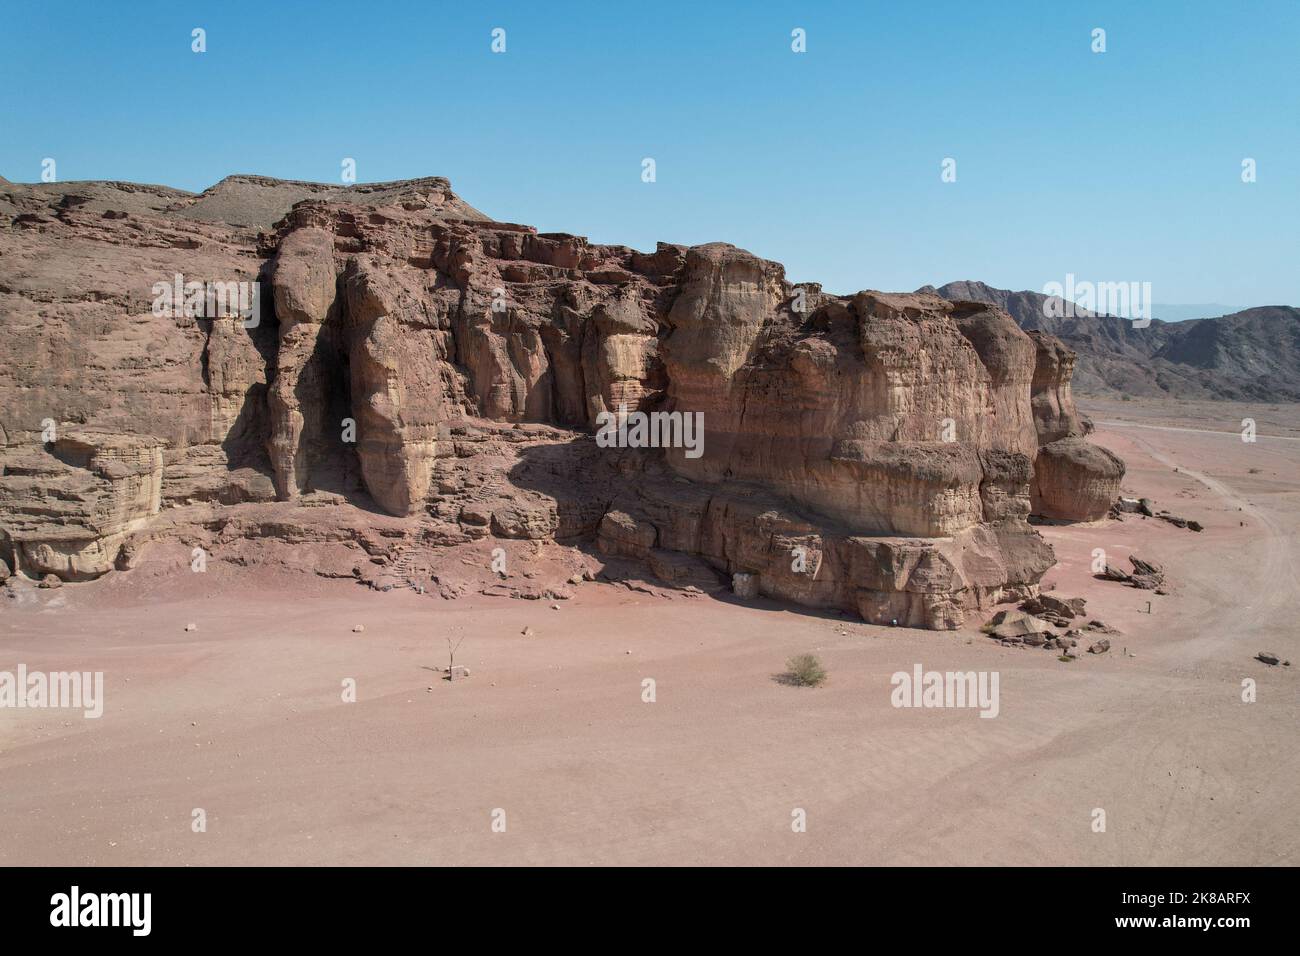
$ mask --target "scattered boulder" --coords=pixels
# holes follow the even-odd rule
[[[1274,653],[1266,651],[1261,651],[1256,655],[1256,659],[1270,666],[1277,666],[1280,662],[1280,657]]]
[[[1180,528],[1184,528],[1197,532],[1203,531],[1203,526],[1198,522],[1194,520],[1188,519],[1162,511],[1156,516],[1159,518]]]
[[[52,589],[61,587],[63,583],[59,577],[52,573],[47,573],[41,579],[38,585],[41,588]]]
[[[1151,517],[1155,517],[1154,504],[1150,498],[1141,498],[1139,501],[1137,511],[1144,516]]]
[[[1083,614],[1086,602],[1083,598],[1062,599],[1051,595],[1039,595],[1024,602],[1019,606],[1021,610],[1058,626],[1067,627],[1069,622]]]
[[[471,672],[469,668],[463,665],[454,665],[447,669],[447,680],[454,681],[464,679],[469,677]]]
[[[0,560],[0,582],[4,582],[10,577],[11,573],[9,566],[4,560]]]
[[[997,614],[987,627],[988,634],[995,639],[1037,644],[1042,642],[1031,641],[1029,637],[1051,634],[1050,624],[1041,619],[1021,611],[1004,611]]]
[[[364,631],[364,625],[357,624],[352,627],[352,633],[360,633]]]
[[[192,622],[186,624],[184,630],[187,632],[193,632],[197,631],[197,624]]]
[[[1088,647],[1088,652],[1092,654],[1100,654],[1108,652],[1111,645],[1108,639],[1103,638],[1095,642]]]
[[[1097,575],[1098,578],[1127,584],[1135,588],[1147,590],[1157,590],[1164,584],[1165,572],[1161,564],[1130,555],[1129,560],[1134,569],[1132,573],[1125,572],[1108,564],[1103,572]]]
[[[1131,555],[1129,560],[1135,570],[1131,576],[1130,581],[1133,586],[1141,589],[1156,590],[1164,581],[1164,567],[1155,562],[1148,561]]]
[[[986,629],[991,629],[1001,625],[1027,619],[1033,620],[1035,616],[1026,611],[1015,609],[1005,609],[995,613],[985,626]]]

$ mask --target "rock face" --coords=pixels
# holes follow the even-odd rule
[[[492,538],[593,546],[610,561],[643,562],[660,581],[704,592],[739,579],[758,594],[820,608],[854,610],[868,621],[935,628],[959,627],[968,611],[1033,594],[1054,556],[1028,522],[1031,512],[1066,521],[1102,517],[1116,497],[1123,463],[1087,442],[1069,391],[1074,355],[1047,333],[1024,333],[1001,308],[927,293],[834,295],[786,280],[782,267],[727,244],[660,245],[651,254],[487,219],[434,179],[342,189],[235,176],[201,195],[127,184],[0,185],[0,302],[6,334],[0,342],[0,545],[14,573],[79,580],[132,564],[139,546],[160,538],[202,542],[242,560],[292,560],[284,549],[306,541],[331,550],[319,573],[347,573],[348,553],[382,569],[387,581],[430,580],[424,555]],[[158,309],[160,287],[191,283],[256,283],[258,308],[228,308]],[[632,442],[596,440],[611,419]],[[647,447],[639,413],[664,427]]]
[[[163,469],[162,441],[149,437],[72,431],[46,444],[44,451],[14,451],[4,456],[4,480],[0,482],[0,514],[4,514],[3,543],[10,565],[37,579],[51,573],[70,582],[91,579],[129,562],[129,542],[160,510]]]
[[[1104,448],[1072,436],[1046,444],[1040,450],[1035,464],[1032,497],[1034,513],[1050,518],[1069,520],[1097,520],[1105,517],[1118,492],[1125,469],[1122,460]]]

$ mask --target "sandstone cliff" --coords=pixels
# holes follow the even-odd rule
[[[317,570],[375,582],[439,584],[435,555],[489,538],[592,546],[612,564],[632,560],[669,585],[707,590],[740,573],[772,598],[857,612],[869,621],[956,628],[969,610],[1032,594],[1054,557],[1027,519],[1090,520],[1105,515],[1124,469],[1116,457],[1087,443],[1069,391],[1074,355],[1047,333],[1026,333],[999,307],[923,293],[834,295],[786,281],[782,267],[727,244],[661,245],[650,254],[486,219],[438,178],[344,189],[235,176],[199,196],[133,184],[0,185],[0,463],[0,549],[17,572],[79,580],[129,565],[147,541],[171,538],[245,560],[295,560],[287,545],[312,541]],[[592,438],[606,414],[623,411],[700,415],[701,448],[605,448]],[[159,312],[158,283],[259,283],[261,308]]]

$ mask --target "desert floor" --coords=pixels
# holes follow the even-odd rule
[[[456,601],[214,562],[199,576],[178,561],[0,602],[0,669],[104,671],[106,710],[98,721],[67,710],[0,710],[0,864],[1300,864],[1300,666],[1270,668],[1252,657],[1267,649],[1299,664],[1300,407],[1082,401],[1102,442],[1128,461],[1125,491],[1206,525],[1201,535],[1138,516],[1081,526],[1043,528],[1061,562],[1044,580],[1061,596],[1086,596],[1089,614],[1123,630],[1109,653],[1062,663],[1053,651],[1000,647],[971,628],[945,633],[876,627],[765,603],[648,595],[592,582],[554,611],[549,603],[477,596]],[[926,670],[999,672],[1000,715],[983,720],[974,709],[894,709],[889,676],[921,664]],[[1134,552],[1168,566],[1172,592],[1164,597],[1091,578],[1092,549],[1101,547],[1117,565]],[[774,679],[791,654],[816,652],[831,674],[820,689],[788,687]],[[466,637],[458,657],[474,674],[453,684],[439,678],[449,632]],[[1242,442],[1241,418],[1255,417],[1261,438]],[[342,701],[344,679],[356,680],[357,702]],[[807,832],[792,832],[794,809],[806,811]],[[1243,702],[1244,679],[1257,681],[1257,701]],[[206,811],[206,832],[192,832],[194,809]],[[655,680],[655,702],[642,701],[643,679]],[[1094,832],[1095,809],[1105,810],[1106,832]],[[504,810],[505,833],[491,828],[496,809]]]

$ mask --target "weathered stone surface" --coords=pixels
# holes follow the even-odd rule
[[[1022,640],[1031,635],[1046,635],[1051,633],[1050,627],[1046,622],[1029,615],[1025,615],[1006,619],[992,626],[988,633],[997,640]]]
[[[1068,520],[1097,520],[1105,517],[1116,497],[1125,469],[1122,460],[1107,450],[1078,437],[1067,437],[1047,444],[1040,449],[1035,463],[1032,496],[1033,513],[1049,518]]]
[[[72,581],[91,579],[113,569],[122,547],[160,511],[163,464],[160,441],[146,436],[120,435],[77,430],[64,433],[38,451],[12,446],[0,451],[4,479],[0,483],[0,541],[15,572],[38,578],[51,573]]]
[[[855,611],[871,622],[949,629],[971,611],[1033,596],[1054,555],[1026,520],[1032,511],[1060,519],[1101,517],[1115,497],[1122,464],[1086,443],[1069,393],[1072,354],[1049,336],[1022,331],[1001,308],[923,293],[832,295],[787,281],[782,267],[722,242],[690,247],[662,244],[649,254],[485,218],[436,179],[340,188],[236,176],[200,196],[127,184],[1,185],[0,298],[7,333],[0,341],[0,543],[15,572],[77,580],[134,563],[140,546],[162,538],[214,545],[229,561],[277,561],[380,586],[424,586],[450,597],[472,585],[434,572],[434,553],[483,547],[485,538],[534,546],[591,541],[609,560],[639,560],[665,585],[706,590],[745,574],[758,594],[816,607]],[[198,280],[261,282],[261,317],[163,315],[149,306],[152,289],[179,274]],[[609,448],[592,439],[605,413],[624,410],[703,416],[702,447]],[[47,419],[74,436],[41,442]],[[484,572],[483,585],[520,590]]]
[[[1075,364],[1075,355],[1057,338],[1042,331],[1029,331],[1028,335],[1035,347],[1034,364],[1031,392],[1031,405],[1039,443],[1045,445],[1068,437],[1085,435],[1085,428],[1075,407],[1070,386]]]

